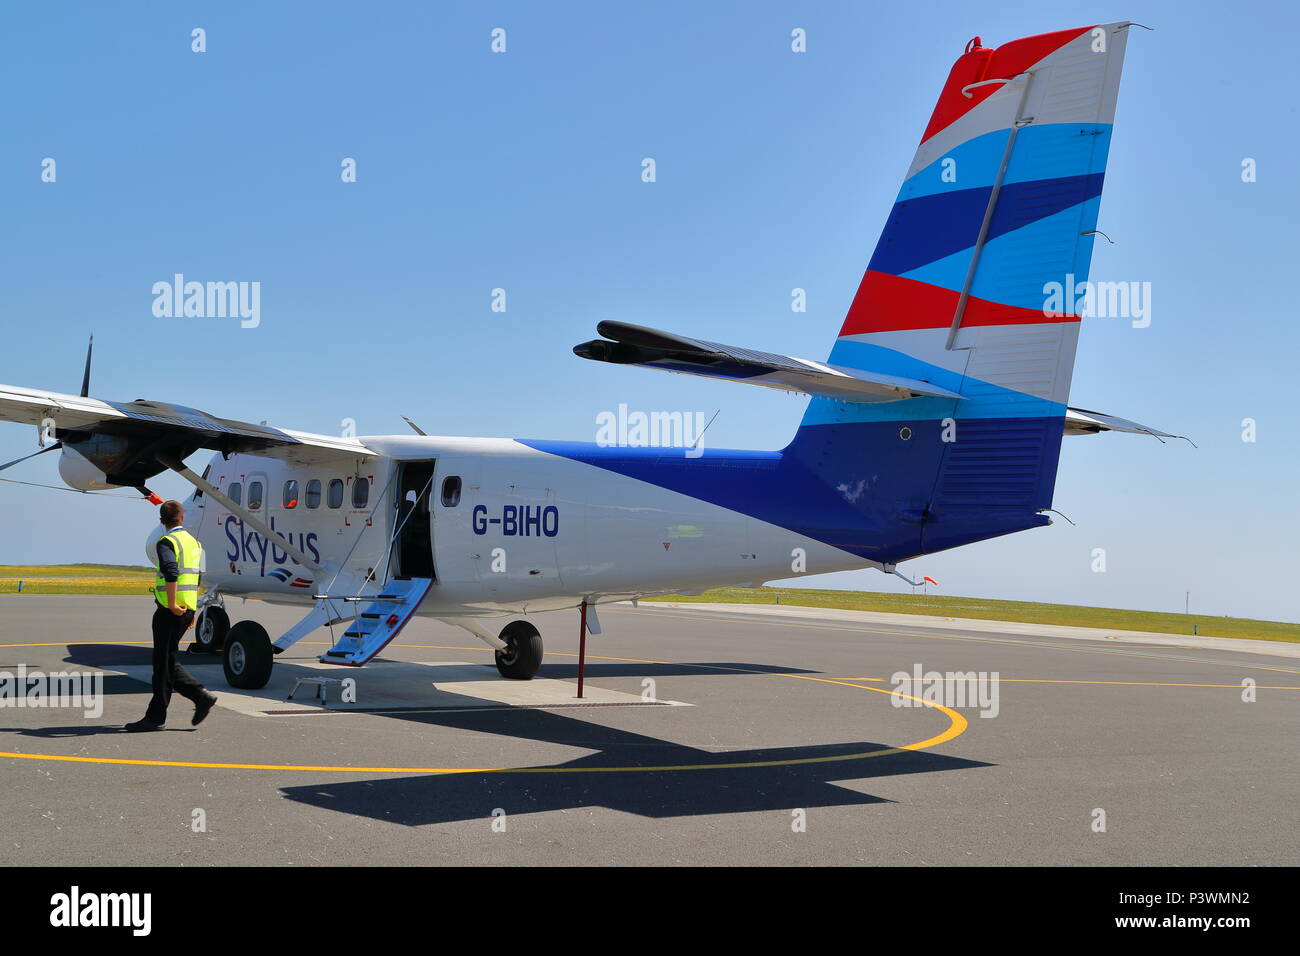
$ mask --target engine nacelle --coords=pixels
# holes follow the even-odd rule
[[[108,482],[105,473],[72,448],[65,444],[60,451],[59,472],[62,479],[69,487],[82,491],[98,491],[122,487]]]

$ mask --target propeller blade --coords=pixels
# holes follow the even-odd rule
[[[92,354],[93,350],[93,333],[90,337],[87,353],[83,381],[80,393],[81,397],[88,397],[89,393]]]
[[[0,471],[3,471],[15,465],[45,453],[62,447],[62,442],[57,441],[52,444],[45,447],[32,454],[11,461],[0,466]]]

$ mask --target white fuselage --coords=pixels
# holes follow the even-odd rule
[[[540,451],[513,440],[393,436],[362,439],[377,456],[355,461],[352,471],[251,455],[213,456],[206,479],[227,495],[237,483],[241,504],[330,573],[307,569],[212,498],[198,493],[186,503],[186,526],[201,539],[207,557],[203,584],[230,596],[249,596],[275,602],[310,604],[313,593],[339,597],[378,593],[392,574],[401,573],[399,547],[389,548],[400,517],[401,468],[432,461],[427,527],[436,584],[419,611],[422,616],[443,617],[531,613],[651,594],[674,593],[876,565],[857,556],[736,511],[588,464]],[[352,499],[359,479],[370,487],[366,503]]]

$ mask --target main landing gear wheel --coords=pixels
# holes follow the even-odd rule
[[[539,631],[527,621],[513,621],[505,627],[500,634],[500,639],[507,643],[506,649],[495,651],[495,661],[498,670],[503,677],[516,680],[528,680],[535,676],[540,667],[543,655],[543,644]]]
[[[210,606],[199,612],[195,626],[194,644],[191,648],[191,652],[210,654],[218,653],[223,646],[230,629],[230,620],[225,610],[217,606]]]
[[[223,668],[227,682],[233,687],[243,689],[260,689],[266,685],[271,675],[274,655],[268,634],[264,627],[255,621],[242,621],[233,626],[226,637],[223,655]]]

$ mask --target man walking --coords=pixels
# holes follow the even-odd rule
[[[169,500],[160,506],[160,519],[166,531],[156,544],[157,572],[153,592],[156,602],[152,623],[153,645],[152,661],[153,673],[152,682],[153,694],[144,718],[124,726],[127,732],[159,731],[165,724],[168,704],[174,691],[196,704],[191,724],[198,725],[206,718],[217,699],[177,662],[178,645],[185,632],[194,626],[203,553],[202,547],[196,538],[183,528],[184,512],[179,501]]]

